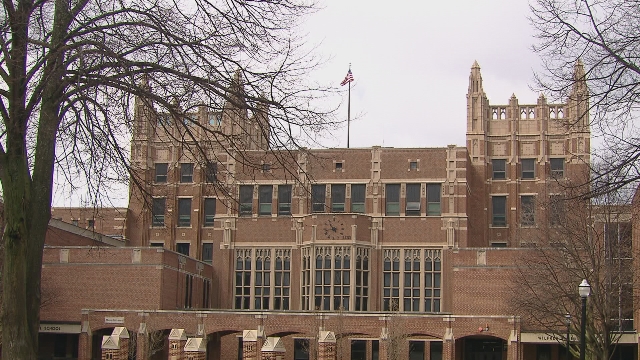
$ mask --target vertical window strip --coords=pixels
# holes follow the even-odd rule
[[[251,289],[251,263],[252,249],[237,249],[236,252],[235,281],[235,309],[250,309]]]
[[[356,263],[355,305],[354,310],[357,311],[368,311],[368,301],[369,293],[368,295],[369,283],[369,249],[363,248],[357,248]]]
[[[311,310],[310,305],[311,307],[311,250],[310,246],[302,249],[302,289],[301,293],[302,297],[302,310]]]
[[[291,271],[291,250],[277,249],[275,252],[275,269],[274,300],[274,304],[273,308],[276,310],[289,310]],[[304,265],[303,267],[303,273],[304,271]],[[303,282],[303,288],[304,286],[304,280]]]
[[[441,279],[442,275],[441,250],[427,249],[425,250],[424,273],[424,304],[425,302],[424,311],[427,312],[441,312]]]
[[[421,258],[419,249],[405,249],[403,279],[404,277],[403,286],[403,302],[402,311],[420,311],[420,300],[421,296],[420,292]]]
[[[271,281],[271,251],[268,249],[256,249],[254,285],[254,308],[267,310],[270,309]]]
[[[400,291],[399,287],[400,275],[400,249],[388,249],[384,251],[383,264],[383,311],[399,311]]]

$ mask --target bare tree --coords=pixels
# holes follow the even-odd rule
[[[168,113],[175,119],[182,120],[196,105],[223,112],[227,103],[262,120],[236,131],[268,134],[269,148],[294,149],[305,139],[310,139],[333,123],[325,112],[317,110],[316,100],[326,95],[325,89],[306,80],[316,63],[297,36],[299,22],[314,6],[303,0],[261,1],[222,0],[196,0],[192,2],[165,0],[120,1],[102,0],[16,0],[3,2],[0,44],[0,75],[3,83],[0,87],[0,171],[5,212],[2,325],[12,330],[3,332],[2,356],[6,359],[36,359],[38,343],[42,249],[49,219],[54,175],[60,180],[89,187],[92,193],[109,193],[111,181],[126,181],[130,173],[128,149],[134,109],[134,96],[147,102],[154,111]],[[213,144],[224,142],[230,153],[235,154],[235,137],[211,130],[206,133]],[[193,126],[205,128],[186,120],[181,122],[175,141],[193,140]],[[156,121],[157,116],[148,116],[149,121]]]
[[[595,186],[591,188],[593,194],[603,193],[623,187],[640,179],[640,141],[637,122],[640,88],[640,64],[638,60],[640,41],[638,34],[638,25],[640,21],[640,2],[636,0],[578,0],[574,1],[552,0],[537,0],[531,4],[531,22],[536,30],[538,41],[533,48],[542,58],[544,70],[535,76],[542,91],[551,92],[558,99],[568,97],[575,82],[585,80],[589,90],[589,99],[569,99],[584,104],[577,118],[589,118],[594,132],[603,142],[602,150],[591,155],[598,158],[608,165],[592,169]],[[584,65],[584,72],[573,74],[575,64]]]
[[[578,286],[584,278],[591,286],[591,294],[588,299],[587,334],[587,358],[609,359],[613,345],[617,344],[623,331],[631,329],[634,310],[638,309],[637,302],[633,300],[635,284],[632,261],[635,256],[631,239],[631,206],[618,205],[618,198],[612,206],[609,199],[600,198],[589,200],[569,195],[567,200],[556,198],[543,206],[547,213],[548,226],[540,222],[536,244],[525,256],[520,258],[513,280],[512,303],[516,312],[522,316],[524,329],[545,332],[566,340],[566,313],[571,315],[571,333],[579,337],[580,332],[582,303],[578,291]],[[579,355],[578,344],[570,349],[575,356]]]

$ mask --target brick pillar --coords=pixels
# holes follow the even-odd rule
[[[149,342],[148,335],[146,329],[146,323],[141,323],[138,331],[136,335],[136,359],[146,359],[148,355],[148,340]]]
[[[262,357],[263,360],[280,360],[284,359],[284,356],[286,351],[280,337],[267,337],[261,349]]]
[[[512,330],[510,336],[508,340],[507,353],[507,359],[510,360],[519,360],[520,348],[520,344],[518,340],[518,334],[517,330]]]
[[[442,360],[455,360],[455,340],[452,328],[446,328],[445,334],[443,338],[443,355]]]
[[[430,358],[431,352],[431,341],[425,341],[425,347],[424,345],[425,354],[424,359],[427,360],[431,360],[431,356]]]
[[[258,343],[257,345],[258,335],[257,330],[244,330],[242,340],[243,347],[242,352],[242,360],[258,360]]]
[[[385,325],[382,329],[379,342],[379,360],[386,360],[388,359],[389,341],[389,336],[388,329]]]
[[[318,344],[318,360],[336,360],[337,355],[336,348],[336,340],[334,332],[321,330],[319,331]]]
[[[102,358],[104,360],[108,359],[117,360],[127,360],[129,353],[129,334],[126,328],[122,327],[116,327],[110,336],[104,335],[101,346]]]
[[[189,338],[186,343],[184,348],[185,356],[186,360],[206,360],[206,353],[207,343],[206,339],[202,338]]]
[[[78,360],[91,360],[92,354],[92,335],[89,329],[85,329],[83,324],[82,332],[79,334],[78,351]]]
[[[187,339],[184,329],[172,329],[169,336],[169,360],[185,360],[184,355],[184,347],[186,343]]]

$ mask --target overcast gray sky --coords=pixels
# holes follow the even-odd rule
[[[311,43],[319,43],[318,51],[322,55],[331,58],[316,75],[319,81],[340,83],[346,74],[350,62],[355,80],[352,84],[351,107],[352,120],[350,147],[369,147],[375,145],[398,147],[438,147],[450,144],[465,146],[466,118],[466,95],[471,65],[476,59],[481,67],[483,86],[491,104],[505,104],[514,92],[520,103],[534,104],[539,94],[531,90],[533,71],[539,67],[540,59],[530,49],[534,41],[532,28],[527,17],[529,13],[528,2],[523,0],[480,0],[420,1],[323,0],[320,5],[324,8],[308,18],[305,24]],[[346,147],[346,126],[332,139],[326,139],[321,144],[331,147]],[[346,85],[343,105],[339,115],[346,120]]]

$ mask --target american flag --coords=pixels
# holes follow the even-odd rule
[[[342,86],[343,86],[354,81],[354,78],[350,69],[349,69],[347,74],[344,79],[340,84]]]

